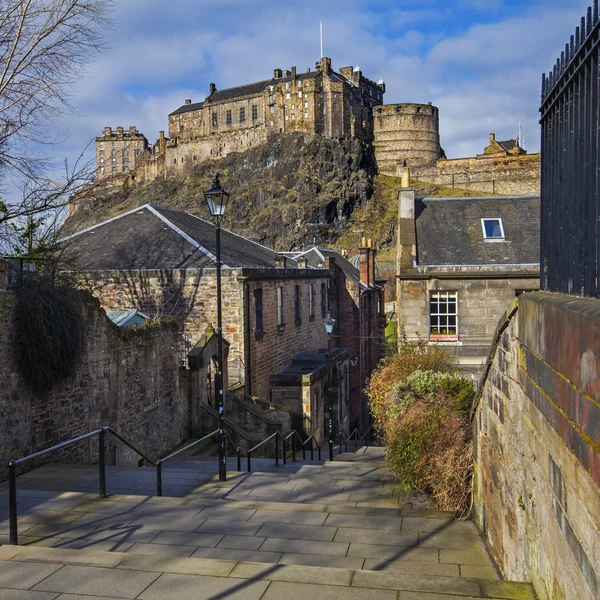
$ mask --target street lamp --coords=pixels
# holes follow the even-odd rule
[[[333,462],[333,434],[332,423],[333,401],[331,389],[331,381],[330,364],[331,356],[328,359],[329,398],[329,415],[328,434],[329,456],[329,460]],[[323,321],[328,337],[328,350],[331,350],[331,346],[330,341],[336,319],[332,319],[331,311],[329,311],[327,316]]]
[[[217,320],[218,368],[216,380],[216,387],[219,418],[219,481],[226,481],[226,461],[224,421],[223,363],[222,311],[221,300],[221,269],[220,234],[220,224],[224,216],[230,194],[226,192],[221,188],[218,175],[213,179],[212,188],[203,192],[212,218],[215,224],[216,240],[217,295]]]

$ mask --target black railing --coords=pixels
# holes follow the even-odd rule
[[[137,448],[109,427],[103,427],[96,430],[38,452],[16,460],[8,461],[9,500],[9,537],[11,545],[18,545],[17,504],[16,470],[18,465],[62,449],[84,440],[98,436],[99,442],[98,450],[99,454],[99,495],[103,498],[107,497],[106,490],[106,472],[105,449],[105,441],[106,433],[110,433],[133,450],[152,465],[156,467],[156,463]]]
[[[277,467],[279,464],[279,440],[281,439],[283,446],[283,463],[286,464],[287,462],[287,441],[280,432],[277,431],[265,439],[260,442],[252,448],[247,450],[247,471],[250,472],[251,470],[251,456],[254,451],[268,442],[273,439],[275,439],[275,463]]]
[[[598,217],[600,213],[600,153],[598,131],[600,125],[599,110],[600,84],[599,73],[600,25],[597,0],[593,4],[569,40],[551,72],[542,78],[541,115],[542,138],[541,147],[541,285],[544,290],[578,295],[599,296],[598,278],[600,274],[600,225]]]
[[[7,289],[13,289],[22,287],[27,276],[33,274],[50,276],[51,281],[54,281],[57,260],[53,258],[35,258],[24,256],[0,256],[0,261],[4,261],[6,270],[4,276]]]
[[[252,453],[257,449],[275,438],[275,465],[279,466],[279,440],[281,440],[283,452],[282,455],[283,464],[287,464],[287,453],[288,441],[291,440],[291,447],[292,461],[295,462],[296,460],[297,443],[299,443],[302,449],[303,460],[306,460],[307,445],[309,445],[310,456],[310,460],[314,461],[314,451],[316,446],[318,454],[318,460],[321,461],[321,447],[313,435],[308,436],[304,441],[295,429],[285,437],[279,432],[275,432],[265,439],[260,442],[252,448],[247,451],[247,471],[251,473],[252,467]]]
[[[340,431],[339,438],[339,448],[340,454],[342,451],[342,443],[344,446],[344,451],[347,452],[348,450],[348,441],[353,441],[357,442],[361,441],[365,442],[365,446],[368,447],[369,445],[369,440],[373,440],[372,439],[373,426],[371,425],[362,435],[357,427],[346,437]]]

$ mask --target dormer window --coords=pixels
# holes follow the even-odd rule
[[[497,241],[501,241],[505,239],[503,226],[501,218],[486,218],[481,220],[484,240]]]

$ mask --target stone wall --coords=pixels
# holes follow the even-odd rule
[[[519,292],[539,289],[539,278],[531,275],[526,278],[518,278],[516,273],[511,276],[494,278],[492,269],[482,268],[481,279],[463,277],[449,278],[399,279],[397,288],[398,324],[404,331],[408,340],[429,339],[430,326],[429,319],[429,297],[431,291],[450,291],[457,292],[458,306],[458,325],[457,332],[460,339],[456,342],[439,342],[456,357],[457,363],[477,381],[482,372],[495,332],[498,320]]]
[[[502,573],[508,580],[531,580],[541,600],[590,600],[598,598],[600,569],[600,424],[600,407],[598,403],[600,388],[600,301],[537,292],[520,296],[500,321],[487,375],[474,407],[475,461],[474,502],[477,522]]]
[[[83,352],[75,374],[42,395],[35,395],[16,370],[12,353],[13,311],[16,304],[15,292],[0,292],[0,440],[0,477],[4,472],[4,467],[9,459],[16,459],[104,426],[109,425],[152,458],[157,458],[177,446],[185,437],[187,429],[187,397],[180,387],[177,347],[179,336],[176,325],[172,322],[138,328],[118,329],[106,316],[96,299],[82,291],[80,296],[85,325],[85,338]],[[88,462],[97,457],[97,439],[77,444],[51,456],[50,460],[65,462]],[[137,464],[138,457],[120,445],[115,448],[113,439],[109,436],[109,457],[119,464]]]
[[[471,158],[454,159],[450,160],[442,159],[431,165],[419,166],[410,169],[410,180],[426,182],[445,187],[479,191],[493,194],[506,195],[540,195],[540,169],[541,165],[540,154],[526,154],[517,156],[508,156],[500,158],[480,156]],[[391,175],[400,176],[401,164],[395,170],[385,173]]]

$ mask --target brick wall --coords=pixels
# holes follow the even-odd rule
[[[541,600],[590,600],[598,598],[600,581],[600,456],[599,437],[600,409],[598,405],[600,386],[600,302],[538,292],[521,296],[501,320],[487,376],[482,387],[474,415],[476,461],[474,497],[477,522],[503,575],[511,580],[531,580]]]
[[[174,323],[168,322],[150,327],[119,329],[107,317],[96,299],[84,292],[79,293],[85,322],[85,338],[83,352],[75,374],[42,396],[34,394],[20,376],[13,365],[11,338],[13,334],[13,311],[16,301],[14,292],[0,292],[0,440],[1,475],[8,460],[21,457],[88,432],[104,425],[109,425],[152,458],[157,458],[177,446],[185,437],[187,425],[187,398],[180,388],[177,355],[178,332]],[[97,457],[97,441],[79,443],[53,456],[50,460],[66,462],[87,462]],[[118,463],[135,462],[137,458],[119,445],[116,457]],[[110,439],[109,456],[115,458],[114,441]]]

